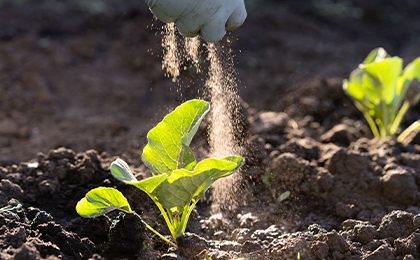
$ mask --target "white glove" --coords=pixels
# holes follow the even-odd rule
[[[153,14],[160,20],[166,23],[175,22],[179,32],[186,37],[195,37],[198,33],[206,42],[216,42],[223,38],[225,31],[233,30],[242,25],[246,18],[247,14],[245,8],[244,0],[145,0]]]

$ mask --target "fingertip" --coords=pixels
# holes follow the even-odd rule
[[[200,31],[201,27],[199,27],[196,25],[195,24],[191,25],[192,23],[189,21],[185,22],[185,19],[180,19],[175,21],[175,24],[180,34],[185,37],[194,37],[198,35]]]
[[[223,38],[225,34],[225,28],[222,23],[217,25],[211,24],[205,24],[201,29],[199,33],[201,38],[205,41],[209,43],[217,42]]]
[[[239,27],[243,24],[246,19],[247,15],[244,2],[242,2],[234,11],[230,16],[227,21],[225,27],[225,28],[227,31],[231,31]]]
[[[175,22],[177,17],[175,16],[168,15],[167,13],[157,8],[150,8],[151,13],[156,16],[159,20],[165,23],[170,23]]]

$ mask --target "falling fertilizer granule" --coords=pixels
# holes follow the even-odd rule
[[[233,112],[236,98],[236,86],[234,73],[232,71],[234,67],[230,66],[224,67],[224,63],[221,61],[222,55],[220,55],[217,44],[211,43],[210,42],[208,58],[210,62],[209,73],[209,77],[206,83],[206,88],[212,105],[211,124],[209,136],[209,140],[211,149],[211,156],[216,157],[224,157],[230,154],[234,154],[239,152],[234,140],[232,113]]]
[[[174,83],[179,75],[180,58],[177,46],[176,35],[176,29],[174,23],[169,23],[164,26],[162,34],[163,34],[162,46],[164,51],[164,54],[162,64],[162,69],[166,70],[165,75],[168,77],[172,77]]]
[[[225,157],[231,154],[240,154],[240,149],[234,138],[234,125],[240,122],[234,122],[233,113],[237,105],[236,82],[235,72],[233,66],[232,58],[227,52],[227,55],[221,51],[217,44],[211,43],[209,46],[209,54],[208,58],[210,62],[209,75],[206,85],[213,109],[210,118],[209,140],[211,156],[217,158]],[[228,206],[236,201],[238,179],[240,178],[240,172],[237,172],[220,182],[216,182],[213,188],[213,196],[214,203],[219,206],[213,210],[218,211],[221,206]],[[221,61],[225,57],[224,63]]]
[[[233,121],[233,112],[238,104],[237,100],[235,71],[233,67],[233,60],[229,51],[224,50],[216,43],[208,43],[208,55],[209,67],[208,78],[205,84],[206,89],[205,94],[210,101],[212,109],[210,117],[209,142],[210,146],[210,156],[216,158],[221,158],[233,154],[240,154],[240,149],[234,138],[234,125],[239,123]],[[164,26],[162,45],[164,49],[163,68],[166,72],[166,76],[171,77],[175,83],[180,74],[179,70],[182,54],[177,45],[177,36],[174,24],[168,24]],[[215,183],[213,191],[213,197],[215,204],[221,205],[235,200],[234,196],[236,189],[235,184],[238,183],[239,172],[219,182]],[[185,38],[184,49],[186,58],[200,71],[198,62],[199,58],[199,49],[200,41],[198,37],[193,38]]]
[[[200,41],[198,36],[194,38],[185,38],[185,50],[187,58],[187,60],[191,62],[193,67],[195,68],[197,73],[199,73],[201,72],[200,68],[199,59],[199,49]]]

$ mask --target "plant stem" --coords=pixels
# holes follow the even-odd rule
[[[176,234],[174,229],[172,223],[168,217],[167,214],[165,210],[159,202],[155,201],[154,201],[156,205],[157,205],[161,212],[165,220],[170,231],[173,238],[176,239]]]
[[[158,232],[155,230],[145,222],[142,219],[142,221],[146,226],[146,227],[160,237],[160,238],[168,243],[174,247],[178,248],[177,244],[176,244],[171,241],[167,239]]]
[[[377,78],[379,79],[379,83],[381,88],[381,98],[380,102],[382,111],[382,116],[381,120],[383,125],[381,129],[381,138],[385,138],[389,136],[390,136],[389,131],[389,125],[390,121],[388,108],[387,103],[386,87],[385,83],[383,79],[379,73],[376,74]]]
[[[165,212],[167,212],[168,217],[174,230],[175,232],[177,228],[176,227],[176,222],[174,220],[172,215],[170,211],[166,210]]]
[[[185,231],[186,222],[185,220],[188,215],[189,209],[190,208],[189,205],[186,205],[183,210],[182,217],[181,215],[181,220],[179,224],[178,229],[176,231],[176,235],[177,237],[182,235],[184,233],[183,228]]]
[[[4,207],[0,209],[0,213],[18,210],[22,208],[22,206],[23,205],[19,204],[18,205],[11,208],[7,208],[7,206]]]
[[[185,232],[186,226],[188,222],[188,220],[192,212],[192,211],[199,200],[200,199],[196,199],[190,207],[188,207],[188,211],[185,217],[183,213],[183,215],[181,221],[182,232],[180,233],[183,234]]]
[[[360,110],[367,121],[375,138],[379,138],[381,137],[378,130],[377,126],[374,121],[373,119],[366,110],[361,103],[355,100],[354,99],[354,103],[359,110]]]
[[[397,141],[399,142],[403,142],[406,137],[416,129],[420,129],[420,120],[417,120],[407,128],[398,136]]]
[[[146,227],[158,236],[163,240],[168,243],[172,246],[173,246],[177,248],[179,247],[174,243],[171,241],[167,239],[162,235],[154,229],[143,220],[136,212],[132,211],[135,215],[139,217],[139,218]]]
[[[398,113],[392,125],[390,130],[390,134],[393,136],[395,135],[402,120],[405,114],[409,108],[410,107],[410,103],[406,100],[401,108]]]
[[[380,139],[387,139],[385,138],[389,135],[387,135],[387,131],[385,125],[383,121],[380,120],[382,119],[376,119],[376,124],[378,125],[380,133]]]

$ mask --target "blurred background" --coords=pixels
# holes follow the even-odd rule
[[[181,62],[181,80],[175,84],[162,72],[161,22],[155,20],[143,0],[0,0],[0,167],[36,158],[38,152],[47,153],[51,149],[64,146],[79,152],[92,149],[123,157],[131,163],[138,163],[147,132],[171,109],[187,99],[203,97],[205,74],[197,74],[189,65],[187,59]],[[262,110],[285,111],[291,118],[310,118],[326,129],[346,119],[362,120],[361,115],[342,91],[342,81],[375,47],[384,47],[390,54],[403,57],[405,64],[420,56],[420,1],[414,0],[397,1],[386,0],[246,0],[248,17],[244,25],[226,36],[220,44],[232,50],[237,75],[239,96],[255,111]],[[418,118],[420,108],[416,107],[407,114],[407,124]],[[202,66],[206,72],[205,46],[203,46]]]

